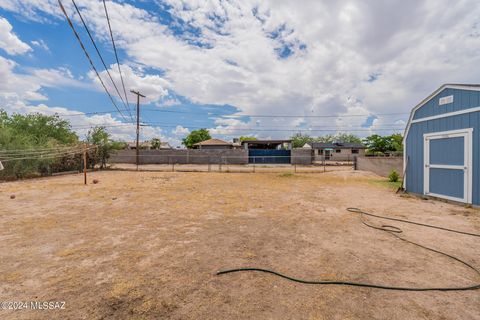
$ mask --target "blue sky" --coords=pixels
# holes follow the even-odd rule
[[[437,87],[446,82],[478,83],[480,49],[479,10],[474,0],[453,4],[447,1],[391,1],[387,3],[366,4],[356,1],[307,1],[301,7],[294,1],[226,1],[214,0],[202,2],[186,0],[128,1],[106,1],[118,50],[120,65],[128,89],[141,90],[147,97],[142,103],[142,139],[158,137],[176,146],[189,131],[202,127],[209,128],[214,136],[228,140],[240,135],[252,135],[263,138],[286,138],[297,132],[319,135],[346,132],[364,136],[374,133],[386,134],[401,131],[411,108]],[[40,112],[65,114],[81,137],[92,125],[106,125],[116,139],[133,140],[134,126],[122,118],[118,112],[104,113],[115,109],[103,90],[59,8],[56,0],[0,0],[0,104],[9,112]],[[120,80],[101,1],[76,0],[119,89]],[[65,7],[112,95],[116,93],[87,36],[71,2],[63,0]],[[128,94],[132,108],[134,97]],[[119,98],[115,97],[116,104],[122,105]]]

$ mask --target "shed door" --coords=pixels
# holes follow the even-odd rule
[[[472,203],[472,129],[465,129],[459,130],[428,134],[424,134],[424,159],[425,163],[424,178],[424,194],[461,202],[468,203]]]

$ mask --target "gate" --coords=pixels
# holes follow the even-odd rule
[[[424,134],[424,194],[455,201],[470,203],[472,202],[472,129],[458,130]]]
[[[254,164],[287,164],[291,163],[291,150],[281,150],[259,149],[249,149],[249,163]]]

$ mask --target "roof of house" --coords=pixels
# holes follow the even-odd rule
[[[336,149],[334,148],[347,149],[353,148],[358,149],[363,149],[367,148],[361,143],[350,143],[338,142],[330,143],[316,142],[312,142],[307,144],[313,148],[314,149],[322,149],[329,148]]]
[[[226,146],[226,145],[230,146],[233,144],[220,139],[210,139],[208,140],[207,140],[194,144],[194,146]]]
[[[291,140],[245,140],[240,143],[244,144],[246,143],[255,144],[274,144],[289,143],[293,141]]]

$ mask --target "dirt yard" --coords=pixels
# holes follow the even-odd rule
[[[340,279],[403,286],[449,286],[468,285],[480,281],[471,270],[454,261],[403,242],[388,234],[368,228],[361,224],[359,216],[345,211],[347,207],[358,207],[373,213],[402,218],[480,233],[480,214],[478,210],[404,195],[396,195],[393,188],[377,176],[362,172],[332,172],[312,174],[245,173],[121,172],[90,173],[89,180],[98,179],[98,184],[82,185],[82,175],[75,175],[0,184],[0,298],[5,301],[65,301],[65,310],[0,310],[0,319],[403,319],[480,319],[480,291],[448,292],[402,292],[353,287],[304,285],[261,273],[241,273],[216,276],[216,272],[221,269],[253,266],[273,269],[293,276],[311,279]],[[476,238],[390,222],[402,228],[404,237],[455,255],[478,267],[480,263],[480,242]]]

